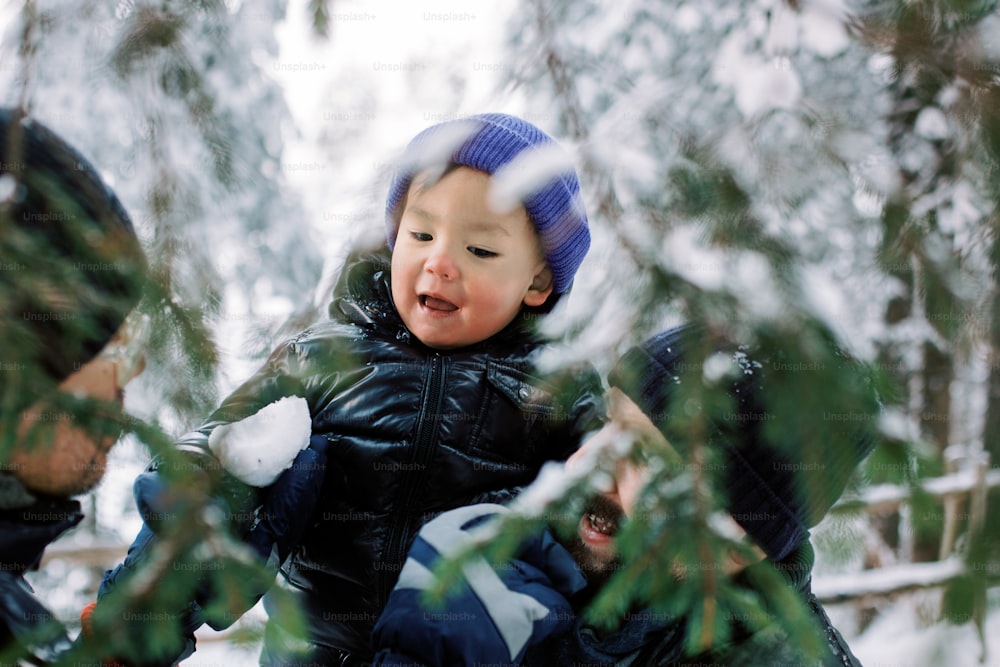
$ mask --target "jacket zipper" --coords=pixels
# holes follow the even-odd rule
[[[393,585],[405,560],[409,533],[412,529],[412,500],[427,475],[427,465],[436,446],[444,400],[445,378],[447,370],[447,358],[435,352],[424,377],[426,389],[420,409],[415,436],[408,462],[417,464],[400,472],[405,476],[394,514],[394,518],[384,554],[389,557],[386,563],[397,567],[383,568],[380,573],[378,597],[380,608],[384,608]]]

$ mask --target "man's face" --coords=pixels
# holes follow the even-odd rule
[[[649,469],[622,457],[617,460],[610,488],[588,500],[577,527],[577,532],[566,545],[591,582],[603,582],[621,566],[614,544],[615,536],[625,520],[634,514],[637,498],[649,476]],[[613,388],[609,393],[609,420],[603,428],[585,442],[567,461],[567,466],[578,465],[604,448],[610,447],[612,443],[624,437],[637,441],[652,439],[667,443],[662,434],[644,413],[623,393]]]
[[[96,435],[75,424],[76,416],[68,412],[55,410],[45,401],[40,401],[22,414],[18,436],[27,446],[13,451],[7,466],[28,490],[57,497],[68,497],[89,491],[103,478],[108,454],[118,438],[112,435]],[[99,356],[82,365],[58,386],[59,391],[77,396],[96,399],[121,408],[124,398],[124,386],[144,369],[144,358],[124,359],[109,353],[126,344],[122,337],[128,335],[124,327]]]
[[[552,291],[552,280],[536,234],[523,206],[504,212],[496,212],[487,205],[490,175],[467,167],[458,167],[433,184],[427,184],[425,177],[418,177],[410,187],[392,255],[391,290],[395,305],[408,329],[425,345],[438,349],[459,348],[487,339],[508,325],[519,312],[522,305],[541,306]]]
[[[650,478],[650,469],[614,452],[622,450],[614,444],[625,438],[631,443],[646,443],[649,448],[669,456],[676,464],[682,460],[660,431],[643,411],[626,394],[613,387],[608,394],[608,421],[604,427],[582,445],[566,462],[567,467],[581,464],[602,452],[614,456],[615,467],[609,488],[588,500],[578,524],[576,533],[564,544],[571,553],[592,584],[601,585],[623,565],[613,542],[624,521],[635,515],[639,495]],[[724,573],[732,574],[765,557],[759,547],[752,546],[754,554],[750,559],[731,551],[726,562],[721,563]],[[726,525],[734,539],[743,539],[747,535],[730,515],[719,516],[718,526]],[[684,567],[675,563],[675,576],[684,577]]]

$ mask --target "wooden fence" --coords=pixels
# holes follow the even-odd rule
[[[911,487],[886,484],[866,488],[861,495],[842,499],[831,509],[831,514],[863,513],[869,517],[889,513],[898,513],[898,546],[896,550],[896,563],[858,572],[818,577],[813,581],[813,591],[823,603],[833,603],[876,597],[940,586],[965,573],[968,566],[963,549],[956,546],[964,544],[984,527],[989,489],[1000,486],[1000,469],[990,469],[988,454],[981,452],[968,453],[965,448],[950,448],[945,452],[946,474],[940,477],[925,479]],[[942,504],[943,527],[937,559],[929,562],[913,562],[913,528],[912,501],[917,492]],[[1000,580],[1000,562],[993,571],[987,573]]]

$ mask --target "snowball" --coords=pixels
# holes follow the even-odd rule
[[[266,406],[253,415],[237,422],[218,427],[209,435],[209,447],[227,471],[245,483],[258,488],[272,484],[283,471],[290,467],[299,451],[308,447],[311,431],[311,418],[306,400],[300,397],[285,397]]]

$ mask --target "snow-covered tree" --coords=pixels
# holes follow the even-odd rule
[[[321,264],[301,209],[286,189],[282,161],[282,133],[291,119],[280,88],[267,71],[276,54],[275,24],[284,17],[285,2],[231,3],[218,2],[121,2],[116,5],[79,2],[26,2],[6,33],[4,54],[4,103],[21,106],[58,131],[95,162],[127,206],[146,244],[160,293],[150,295],[144,309],[154,318],[145,382],[165,404],[150,415],[178,429],[190,426],[217,402],[217,354],[212,331],[241,335],[249,322],[257,354],[270,348],[273,335],[314,286]]]
[[[1000,162],[998,15],[994,3],[971,0],[729,0],[605,3],[594,0],[523,0],[513,19],[503,72],[510,75],[508,93],[526,101],[522,115],[571,142],[578,158],[595,243],[561,316],[577,356],[604,361],[672,322],[699,320],[718,338],[747,343],[801,365],[771,397],[779,407],[789,397],[832,411],[851,412],[856,374],[836,362],[835,343],[870,364],[885,405],[885,418],[876,425],[879,445],[864,471],[872,481],[907,481],[940,471],[944,446],[967,443],[1000,459],[1000,314],[997,166]],[[291,114],[266,69],[276,54],[275,25],[285,13],[284,1],[29,0],[14,4],[0,51],[0,101],[23,107],[69,139],[101,169],[135,219],[154,270],[153,288],[140,308],[153,319],[146,373],[129,392],[138,437],[153,452],[168,452],[172,437],[204,417],[217,402],[219,355],[215,340],[232,332],[265,352],[294,310],[289,329],[309,320],[321,263],[300,209],[284,188],[282,141]],[[677,447],[695,473],[662,496],[676,506],[651,512],[622,538],[625,553],[660,554],[663,539],[687,544],[691,568],[680,596],[671,577],[645,578],[649,571],[667,573],[676,563],[653,562],[621,573],[594,608],[599,615],[621,610],[636,598],[691,615],[698,628],[691,648],[715,631],[726,610],[741,614],[735,589],[697,564],[719,557],[730,544],[710,523],[721,497],[702,434],[707,419],[728,408],[713,374],[703,369],[704,382],[688,383],[690,403],[708,406],[700,415],[676,414]],[[384,175],[382,165],[349,172],[352,151],[379,139],[384,118],[403,119],[398,105],[381,102],[367,66],[336,71],[321,113],[337,118],[315,134],[333,170],[359,187]],[[236,561],[222,585],[259,574],[207,516],[197,516],[162,552],[161,567],[133,592],[149,609],[192,594],[192,579],[163,564],[185,560],[197,547]],[[461,108],[467,77],[453,65],[440,71],[417,69],[397,96],[422,104],[437,96],[441,119]],[[380,195],[358,205],[324,209],[337,230],[378,225]],[[986,568],[971,568],[949,598],[955,609],[980,607]],[[331,0],[309,0],[308,9],[316,34],[336,34]],[[997,531],[984,530],[967,554],[981,564],[995,556]],[[712,369],[707,349],[694,352],[691,368]],[[572,492],[549,507],[559,513],[577,501]]]
[[[94,163],[129,211],[148,255],[152,280],[139,309],[151,322],[145,342],[146,371],[129,387],[127,409],[135,418],[127,422],[128,440],[144,446],[128,478],[140,470],[151,453],[173,457],[173,438],[200,423],[217,404],[220,390],[229,388],[219,344],[229,360],[260,359],[280,334],[299,329],[313,314],[310,301],[322,265],[310,224],[286,184],[282,139],[291,119],[281,88],[268,72],[278,50],[275,29],[287,10],[283,0],[241,3],[222,0],[96,3],[74,0],[26,0],[3,8],[8,19],[0,48],[0,103],[20,107],[67,139]],[[146,579],[132,584],[126,613],[177,608],[177,600],[191,600],[198,585],[214,587],[224,600],[264,574],[249,554],[224,531],[206,499],[207,490],[194,475],[172,479],[178,499],[178,517]],[[113,533],[126,505],[132,505],[126,488],[90,508],[97,534]],[[90,589],[70,591],[63,588],[58,610],[67,622],[96,592]],[[145,630],[126,640],[146,650],[159,650],[156,622],[133,626]],[[212,552],[224,565],[206,574],[197,567]],[[113,626],[98,624],[98,643],[116,633]],[[58,593],[59,583],[46,581],[40,572],[41,585]]]
[[[512,81],[533,103],[529,113],[548,119],[575,142],[583,173],[583,187],[598,242],[582,269],[568,315],[581,354],[604,358],[680,319],[699,321],[720,336],[794,359],[804,367],[826,369],[774,390],[770,400],[848,406],[852,370],[835,371],[819,331],[868,363],[885,406],[876,449],[864,469],[869,480],[903,482],[941,472],[943,448],[956,443],[976,452],[996,435],[981,429],[997,420],[995,390],[986,409],[984,349],[996,349],[992,311],[995,288],[995,156],[991,153],[996,89],[994,2],[794,2],[624,3],[610,9],[605,2],[524,1],[511,26]],[[676,610],[681,597],[698,623],[712,624],[707,610],[734,603],[700,579],[682,593],[629,569],[596,605],[598,613],[625,609],[632,596]],[[698,509],[677,525],[645,526],[700,541],[711,555],[717,546]],[[677,416],[678,440],[694,464],[702,460],[698,421]],[[717,508],[720,494],[708,474],[694,480],[690,497]],[[623,548],[639,555],[656,552],[640,530],[625,537]],[[647,572],[671,567],[642,561]],[[658,516],[671,515],[665,498]]]

